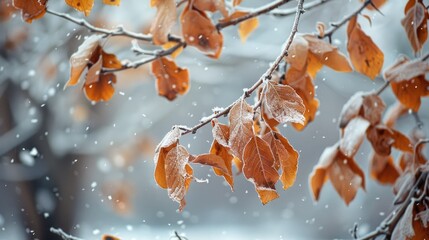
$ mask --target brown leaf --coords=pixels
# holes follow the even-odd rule
[[[387,127],[393,128],[398,118],[408,112],[408,109],[398,101],[397,100],[394,104],[390,105],[385,114],[383,120],[383,121]]]
[[[390,84],[393,92],[402,104],[416,112],[418,112],[421,104],[421,97],[429,96],[429,81],[426,80],[424,76],[419,76],[409,81],[393,82]]]
[[[220,157],[224,163],[226,167],[227,171],[221,171],[221,170],[217,168],[213,168],[215,174],[219,176],[223,176],[226,182],[230,185],[231,189],[232,190],[233,190],[234,180],[233,182],[232,167],[232,162],[234,158],[232,154],[230,152],[229,148],[220,144],[215,140],[214,140],[211,147],[210,152],[212,154],[214,154]],[[241,166],[240,169],[241,171]]]
[[[79,47],[77,51],[71,56],[70,61],[71,69],[70,78],[66,84],[64,88],[75,85],[79,82],[80,77],[90,61],[92,55],[95,53],[99,46],[102,35],[92,35],[86,39]],[[99,54],[98,55],[96,61],[98,60]]]
[[[292,126],[299,131],[304,129],[308,124],[314,120],[319,106],[319,101],[315,97],[315,89],[313,81],[311,77],[305,70],[306,69],[300,70],[295,69],[297,68],[289,68],[286,74],[286,79],[282,82],[288,85],[293,88],[303,101],[305,108],[304,117],[305,119],[303,124],[296,123],[292,123]]]
[[[357,192],[360,187],[365,188],[365,181],[363,172],[356,164],[353,159],[347,157],[339,151],[339,146],[338,143],[335,145],[325,149],[320,158],[318,163],[314,168],[310,176],[310,186],[315,200],[318,200],[322,186],[329,178],[337,192],[343,199],[347,205],[353,200]]]
[[[340,149],[342,153],[346,156],[350,158],[353,158],[357,152],[362,143],[364,139],[367,128],[371,125],[370,124],[366,119],[360,117],[356,117],[350,121],[344,129],[344,132],[342,137],[340,141]]]
[[[87,77],[87,81],[91,81],[91,83],[85,83],[84,85],[84,89],[86,96],[89,100],[97,102],[102,101],[107,101],[111,99],[113,95],[115,90],[114,89],[113,84],[116,83],[116,75],[112,73],[107,73],[109,74],[100,74],[95,78],[93,78],[97,80],[92,80]],[[88,72],[88,76],[91,71],[91,68]]]
[[[175,145],[167,154],[165,158],[165,168],[167,188],[169,197],[180,204],[179,210],[182,211],[186,203],[184,198],[193,177],[193,173],[192,169],[188,163],[189,154],[186,149],[186,148],[180,145]]]
[[[82,12],[86,15],[84,16],[89,16],[94,4],[94,0],[65,0],[66,3],[70,6],[77,10]]]
[[[371,125],[375,125],[381,122],[382,116],[383,113],[386,107],[385,103],[384,102],[381,97],[374,93],[369,93],[371,94],[367,94],[363,95],[362,108],[362,117],[369,121]]]
[[[187,44],[195,47],[206,54],[208,56],[216,59],[219,58],[222,50],[223,42],[223,37],[221,33],[217,30],[215,26],[205,13],[188,5],[183,11],[180,18],[182,25],[182,33]]]
[[[5,0],[0,2],[0,22],[3,22],[9,20],[12,16],[16,10],[16,9],[13,5],[13,0]]]
[[[244,148],[253,136],[253,128],[252,130],[253,122],[253,109],[244,99],[240,99],[239,101],[234,104],[230,111],[229,117],[230,127],[230,134],[229,145],[234,155],[241,160],[243,154]]]
[[[224,0],[194,0],[193,5],[193,7],[197,8],[198,10],[205,11],[215,12],[218,11],[224,16],[222,17],[226,17],[228,16],[228,12],[226,8]]]
[[[230,168],[228,168],[225,162],[221,157],[216,154],[202,154],[197,156],[190,162],[195,163],[211,166],[214,168],[215,168],[224,174],[228,174],[231,175],[230,171]]]
[[[176,127],[172,130],[166,134],[155,150],[154,163],[155,161],[155,171],[154,176],[157,183],[160,187],[165,189],[167,188],[167,184],[165,168],[165,159],[168,152],[172,149],[178,145],[179,140],[181,133],[180,134],[180,129]]]
[[[165,57],[162,57],[152,62],[152,72],[155,76],[157,81],[156,84],[157,90],[159,95],[163,96],[171,101],[175,99],[178,94],[183,95],[189,90],[189,74],[187,69],[184,69],[177,66],[174,61],[169,59]]]
[[[322,40],[317,38],[316,36],[310,35],[305,35],[304,37],[308,42],[309,50],[313,55],[319,62],[331,68],[336,71],[343,72],[351,72],[352,69],[345,55],[339,52],[337,48]]]
[[[391,148],[394,142],[392,130],[383,125],[378,125],[376,126],[370,126],[367,130],[367,138],[371,144],[376,153],[383,156],[389,156],[391,153]]]
[[[350,19],[347,30],[348,41],[347,46],[351,61],[356,71],[363,74],[367,76],[371,79],[374,79],[380,73],[383,66],[384,59],[384,55],[383,53],[372,40],[369,36],[364,33],[361,28],[359,23],[357,23],[357,16],[355,16]]]
[[[161,0],[156,1],[152,0],[151,3],[151,7],[157,7],[157,12],[155,18],[150,28],[150,32],[153,36],[153,41],[156,45],[160,45],[164,44],[168,42],[168,35],[170,32],[176,21],[177,15],[176,8],[176,4],[174,0]]]
[[[21,10],[22,15],[22,19],[27,22],[30,23],[34,20],[41,18],[45,14],[46,10],[46,8],[47,0],[13,0],[13,6]]]
[[[263,204],[265,204],[279,197],[275,189],[275,185],[279,178],[279,174],[274,167],[274,156],[271,150],[269,145],[265,141],[258,137],[254,135],[246,145],[244,149],[243,158],[244,163],[243,168],[243,172],[245,177],[254,184],[257,191],[260,199]]]
[[[112,5],[119,6],[121,2],[121,0],[103,0],[103,3],[107,5]]]
[[[356,92],[344,105],[340,114],[339,121],[340,122],[339,127],[342,128],[346,127],[347,125],[351,120],[359,115],[363,104],[363,100],[364,92]]]
[[[404,10],[406,16],[401,20],[401,24],[402,24],[407,34],[407,36],[415,53],[420,51],[426,41],[428,37],[427,20],[428,22],[428,14],[427,10],[421,0],[409,0]]]
[[[299,155],[297,151],[291,146],[287,139],[283,137],[280,133],[270,131],[263,136],[263,140],[269,144],[272,151],[274,155],[275,163],[274,165],[276,169],[281,168],[282,172],[280,179],[283,185],[283,189],[285,190],[292,186],[296,180],[296,176],[298,168],[298,161]]]
[[[399,171],[395,165],[392,157],[388,155],[386,156],[380,155],[374,152],[373,152],[371,158],[370,156],[371,162],[370,169],[371,177],[379,182],[379,183],[384,184],[390,184],[390,185],[394,184],[400,175]]]
[[[268,113],[277,121],[281,123],[290,122],[304,124],[304,117],[305,107],[303,102],[300,96],[296,92],[293,88],[287,85],[278,84],[276,81],[271,80],[265,84],[266,90],[264,93],[263,100],[264,105],[266,108]]]
[[[286,61],[293,67],[299,70],[303,70],[306,67],[307,63],[307,57],[309,49],[309,45],[306,39],[301,35],[296,35],[291,44],[289,50],[288,54],[286,57]]]
[[[229,141],[230,131],[229,126],[219,123],[217,119],[213,119],[211,123],[212,123],[213,128],[212,129],[212,134],[214,139],[220,144],[226,147],[230,146],[229,145],[228,143]]]

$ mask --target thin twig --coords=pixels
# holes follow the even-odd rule
[[[212,115],[206,118],[198,124],[191,128],[185,128],[187,129],[180,134],[185,135],[189,133],[195,133],[198,129],[211,122],[212,119],[220,117],[224,115],[227,115],[236,102],[242,99],[248,98],[264,81],[269,80],[277,67],[284,58],[288,53],[289,47],[290,47],[295,36],[298,31],[298,27],[300,18],[304,11],[303,4],[304,0],[299,0],[292,29],[290,34],[288,38],[285,43],[284,47],[281,53],[267,71],[261,76],[257,82],[255,82],[253,86],[246,90],[244,92],[242,96],[223,110]]]
[[[151,62],[156,60],[161,57],[170,55],[171,54],[178,49],[185,46],[185,42],[179,42],[174,46],[168,49],[164,50],[160,50],[152,52],[153,53],[149,55],[153,55],[152,57],[141,59],[136,61],[123,64],[121,68],[114,69],[108,68],[102,68],[101,72],[106,73],[113,72],[117,72],[133,68],[137,68],[143,65]]]
[[[249,19],[269,12],[290,1],[291,0],[278,0],[276,1],[268,4],[258,8],[249,13],[248,14],[238,18],[236,18],[230,21],[226,22],[219,22],[216,26],[217,29],[220,30],[229,26],[234,25],[235,25]]]
[[[372,0],[366,0],[359,9],[347,16],[340,21],[335,23],[331,23],[331,28],[326,31],[323,37],[318,36],[320,37],[318,38],[325,38],[327,37],[331,43],[332,36],[338,29],[349,21],[350,21],[351,18],[359,14],[369,5],[373,5]]]
[[[376,91],[376,95],[380,95],[390,84],[390,81],[385,81],[383,85]]]
[[[82,239],[75,237],[66,233],[60,228],[55,228],[51,227],[50,229],[50,233],[51,232],[59,236],[64,240],[82,240]]]
[[[271,15],[278,17],[285,17],[290,16],[295,14],[296,9],[294,8],[288,8],[286,9],[275,9],[266,13],[266,14]],[[304,4],[304,8],[307,12],[308,11],[319,6],[331,1],[333,0],[317,0],[312,2]],[[255,10],[253,8],[241,7],[239,6],[234,8],[237,10],[247,12],[251,12]]]
[[[412,114],[415,120],[416,124],[419,129],[422,129],[424,126],[424,124],[421,120],[419,114],[418,116],[418,112],[412,112]]]

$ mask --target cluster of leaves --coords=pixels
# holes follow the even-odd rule
[[[200,164],[212,166],[216,175],[222,176],[232,189],[234,182],[231,164],[235,164],[239,172],[243,172],[244,177],[253,183],[262,203],[265,204],[278,197],[275,185],[279,179],[282,183],[284,189],[290,188],[295,181],[298,164],[298,153],[290,144],[286,138],[282,136],[275,126],[279,123],[291,122],[303,124],[305,107],[299,96],[292,87],[280,84],[273,79],[264,84],[260,91],[260,98],[259,105],[252,107],[242,97],[231,107],[229,114],[229,125],[219,123],[216,118],[212,120],[213,141],[209,153],[196,156],[189,154],[185,148],[178,143],[181,133],[180,127],[174,127],[164,138],[156,149],[155,161],[156,165],[155,178],[159,186],[168,190],[168,195],[175,201],[180,202],[180,210],[185,206],[184,198],[193,177],[193,172],[190,164]]]

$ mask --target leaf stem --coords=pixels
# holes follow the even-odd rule
[[[210,116],[206,118],[198,124],[191,128],[189,128],[181,133],[181,135],[185,135],[191,133],[195,133],[200,128],[211,122],[212,119],[221,117],[221,116],[229,114],[229,112],[236,102],[242,99],[248,98],[258,87],[264,83],[264,81],[269,80],[274,72],[277,68],[283,59],[288,55],[288,51],[296,34],[298,31],[298,27],[301,15],[305,12],[303,6],[304,0],[299,0],[298,5],[296,9],[295,16],[292,28],[289,36],[285,42],[284,47],[279,56],[275,60],[273,64],[267,70],[259,79],[259,80],[252,85],[249,89],[245,90],[242,96],[223,110]]]
[[[383,85],[376,91],[376,95],[380,95],[390,84],[390,81],[385,81]]]
[[[285,17],[290,16],[295,14],[295,8],[289,8],[287,9],[274,9],[271,11],[267,12],[267,14],[272,15],[278,17]],[[310,10],[333,0],[318,0],[308,3],[304,4],[304,6],[303,6],[306,11],[309,11]],[[242,7],[238,6],[239,7],[234,8],[240,11],[250,12],[255,11],[253,8]]]
[[[60,228],[55,228],[51,227],[50,229],[50,233],[51,232],[59,236],[64,240],[82,240],[82,239],[75,237],[66,233]]]

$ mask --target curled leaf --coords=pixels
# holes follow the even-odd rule
[[[340,149],[342,153],[346,156],[350,158],[354,157],[354,156],[362,143],[365,136],[365,133],[370,124],[368,121],[363,118],[359,117],[356,117],[350,121],[344,129],[344,133],[340,141]]]
[[[27,22],[30,23],[34,20],[41,18],[45,14],[46,10],[46,8],[47,0],[13,0],[13,6],[21,10],[22,15],[22,19]],[[2,3],[2,8],[5,7]]]
[[[409,0],[404,10],[406,16],[401,20],[401,24],[402,24],[407,34],[410,43],[415,53],[416,52],[420,51],[426,41],[428,37],[427,20],[428,22],[428,14],[427,10],[421,0]]]
[[[151,1],[151,6],[157,8],[157,12],[154,21],[151,26],[150,31],[153,36],[153,42],[158,45],[164,44],[168,42],[168,35],[176,21],[177,15],[176,8],[176,4],[174,0],[159,0],[157,1]]]
[[[178,94],[183,95],[189,90],[189,74],[187,69],[184,69],[177,66],[174,61],[169,59],[165,57],[162,57],[152,62],[152,72],[156,78],[156,84],[157,90],[159,95],[163,96],[171,101],[175,99]]]

